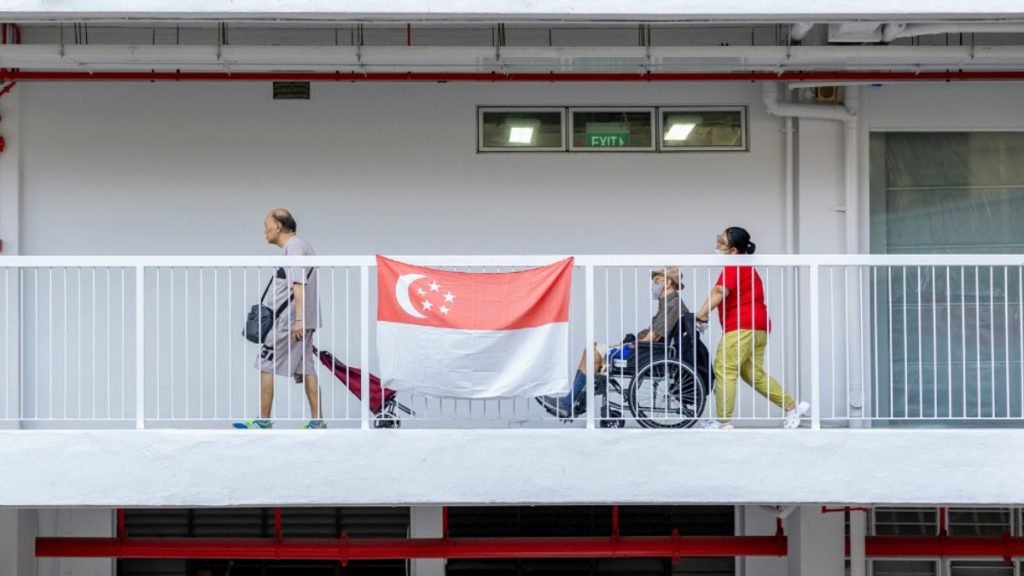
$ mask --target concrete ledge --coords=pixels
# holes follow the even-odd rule
[[[738,504],[743,503],[1004,504],[1024,502],[1024,483],[1020,482],[1016,455],[1024,453],[1024,430],[827,430],[823,431],[743,430],[728,431],[564,430],[469,431],[463,430],[175,431],[0,431],[0,506],[187,506],[492,504],[699,503]]]

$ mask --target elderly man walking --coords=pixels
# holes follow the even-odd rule
[[[256,366],[261,372],[260,418],[237,423],[233,427],[245,429],[272,428],[271,412],[274,393],[275,375],[291,377],[298,383],[304,383],[306,396],[310,407],[311,419],[304,427],[308,429],[327,428],[321,416],[318,380],[315,368],[316,361],[312,341],[313,332],[320,326],[320,312],[318,294],[318,274],[314,268],[288,267],[277,269],[264,296],[266,305],[275,311],[281,310],[261,346]],[[285,256],[307,256],[316,254],[311,245],[305,240],[296,235],[297,226],[291,212],[278,207],[268,213],[264,221],[264,233],[266,241],[281,248]]]

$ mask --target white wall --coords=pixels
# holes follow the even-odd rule
[[[845,213],[837,209],[845,205],[844,176],[844,123],[819,120],[802,119],[797,122],[797,161],[796,180],[798,237],[797,252],[803,254],[841,253],[845,251]]]
[[[781,122],[762,111],[759,86],[752,84],[619,85],[315,84],[310,102],[273,102],[268,84],[31,84],[21,86],[22,242],[25,254],[276,254],[262,239],[262,217],[271,206],[286,206],[295,212],[301,232],[321,254],[514,253],[710,253],[715,235],[728,225],[750,228],[763,254],[784,250]],[[737,153],[644,154],[478,154],[475,149],[477,105],[570,105],[748,104],[750,152]],[[70,404],[68,414],[119,413],[79,409],[76,393],[51,398],[50,381],[64,391],[64,364],[52,361],[36,367],[34,352],[25,357],[26,378],[48,382],[43,398],[29,397],[26,415],[49,415],[57,410],[41,403]],[[131,371],[131,360],[107,370],[102,333],[84,350],[83,370],[70,370],[72,376],[92,376],[95,355],[102,404],[133,404],[121,391],[124,367]],[[227,356],[238,335],[234,329],[221,332],[219,354],[225,367],[212,380],[225,380],[230,367],[249,367],[251,360]],[[651,314],[645,295],[627,323],[600,338],[609,342],[645,326]],[[242,316],[241,303],[255,300],[256,279],[233,312],[222,305],[216,325],[226,327]],[[688,279],[687,303],[698,306],[708,289]],[[192,360],[213,352],[217,334],[207,325],[205,350],[193,350]],[[63,274],[53,281],[58,324],[61,320]],[[79,329],[74,297],[69,307],[73,331]],[[115,272],[113,303],[122,301]],[[340,318],[324,326],[356,327]],[[583,340],[571,345],[573,366]],[[105,274],[99,274],[100,300],[104,300]],[[40,318],[48,319],[49,301],[40,306]],[[57,355],[64,349],[63,337],[57,336]],[[66,280],[77,293],[77,275]],[[78,355],[76,336],[68,354]],[[240,345],[233,353],[249,356]],[[105,326],[102,306],[97,322]],[[46,274],[38,286],[49,287]]]
[[[20,93],[12,90],[0,103],[0,134],[5,138],[5,150],[0,156],[0,240],[3,244],[0,256],[19,254],[20,220],[20,144]]]
[[[302,232],[320,253],[711,253],[714,234],[729,225],[746,225],[765,254],[783,251],[781,122],[764,113],[757,84],[622,85],[314,84],[311,102],[271,101],[269,84],[34,84],[22,86],[23,221],[24,254],[244,254],[273,252],[262,240],[262,218],[267,209],[281,204],[294,210]],[[475,153],[476,105],[536,105],[749,104],[751,152],[745,153],[639,154],[479,154]]]
[[[750,228],[763,254],[783,250],[782,122],[763,113],[757,84],[640,84],[630,85],[314,84],[311,102],[273,102],[267,84],[22,84],[5,104],[5,127],[16,126],[17,178],[0,169],[0,238],[13,234],[26,254],[216,254],[275,253],[261,238],[261,220],[266,209],[280,204],[294,209],[302,232],[321,253],[707,253],[719,229],[736,223]],[[641,154],[476,154],[476,105],[603,105],[748,104],[751,152],[745,153]],[[963,83],[865,87],[862,117],[865,129],[971,129],[1024,128],[1024,87],[1014,84]],[[799,251],[827,253],[843,251],[843,170],[842,127],[837,122],[799,121],[797,151]],[[163,393],[167,382],[195,383],[206,394],[213,389],[201,382],[231,380],[217,392],[251,407],[251,351],[239,345],[235,325],[260,286],[253,279],[247,296],[226,299],[215,313],[208,307],[187,331],[180,321],[173,338],[192,346],[190,378],[171,373],[186,348],[161,339],[165,357],[177,345],[175,362],[150,365]],[[71,413],[106,414],[78,408],[80,397],[64,388],[64,380],[96,375],[103,405],[132,407],[132,359],[119,358],[107,369],[104,332],[91,340],[75,333],[106,322],[102,305],[96,323],[80,319],[72,300],[69,340],[55,339],[54,355],[68,347],[68,364],[82,364],[67,377],[59,359],[38,363],[34,349],[25,349],[25,378],[48,383],[44,396],[27,395],[23,407],[27,416]],[[355,309],[344,306],[326,325],[340,331],[329,347],[350,362],[358,357],[358,344],[352,345]],[[642,301],[621,325],[599,326],[599,340],[611,341],[642,326],[651,313]],[[794,392],[795,372],[779,339],[786,328],[773,335],[772,370]],[[59,270],[53,278],[56,307],[42,306],[39,318],[61,320],[63,281],[75,290],[77,277],[64,278]],[[708,289],[692,277],[684,296],[691,307],[699,304]],[[16,325],[13,316],[6,321],[5,351],[17,360]],[[352,414],[357,406],[344,394],[334,413]],[[19,401],[16,392],[4,396],[4,414],[13,414]],[[249,415],[246,410],[214,411],[227,419]],[[208,294],[226,295],[223,277],[217,291],[207,276]],[[228,407],[228,398],[210,396],[206,404]],[[4,375],[8,387],[18,369],[12,361]],[[569,352],[573,362],[582,344],[578,333]],[[754,397],[744,387],[740,402],[754,407]],[[204,320],[204,342],[190,337]],[[21,219],[11,220],[9,207],[20,204]],[[784,321],[781,305],[772,305],[776,323]],[[113,302],[122,301],[115,272]],[[293,416],[301,417],[301,399],[295,398]],[[101,271],[98,282],[101,301],[106,280]],[[632,302],[638,298],[610,296],[609,301]],[[38,286],[49,289],[51,279],[44,274]],[[132,281],[128,278],[126,302],[130,308]],[[26,338],[34,338],[33,324],[26,323]],[[530,402],[531,417],[544,417]],[[160,324],[168,329],[169,309]],[[5,281],[8,297],[16,285]],[[39,346],[52,342],[44,333]]]
[[[1024,84],[1016,83],[983,82],[979,83],[935,83],[904,85],[891,85],[862,88],[864,111],[863,119],[872,130],[917,130],[926,131],[937,130],[1024,130]]]

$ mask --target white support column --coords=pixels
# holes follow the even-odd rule
[[[36,575],[36,560],[34,554],[35,539],[38,533],[38,512],[34,509],[0,508],[0,574],[7,575],[32,576]]]
[[[19,520],[19,510],[11,508],[0,508],[0,574],[20,574]]]
[[[866,576],[867,572],[866,549],[867,523],[868,511],[855,509],[850,511],[850,559],[851,565],[850,572],[850,576]]]
[[[18,534],[17,538],[18,552],[17,565],[18,569],[16,573],[20,575],[35,575],[37,571],[37,563],[35,555],[35,540],[38,534],[38,526],[39,522],[38,511],[34,509],[20,509],[18,513]]]
[[[737,535],[756,536],[772,535],[776,529],[776,521],[779,511],[773,507],[754,505],[740,506],[743,517],[743,530]],[[788,559],[784,557],[741,557],[744,576],[786,576],[788,567]]]
[[[111,537],[115,535],[116,529],[115,513],[112,509],[98,508],[61,508],[39,510],[38,534],[42,536],[71,537]],[[35,576],[65,576],[69,574],[76,576],[114,576],[117,562],[112,559],[45,558],[37,560]]]
[[[1,257],[20,254],[20,227],[21,199],[19,150],[20,146],[20,93],[26,86],[17,86],[0,100],[0,133],[5,141],[5,149],[0,155],[0,240],[2,244]],[[17,269],[7,269],[0,278],[0,283],[5,283],[0,293],[5,300],[0,300],[0,314],[7,314],[0,341],[4,342],[0,350],[0,361],[7,360],[0,373],[0,407],[4,412],[1,416],[11,419],[3,423],[2,427],[21,427],[18,418],[21,402],[21,343],[20,339],[21,329],[19,277],[21,272]]]
[[[788,565],[788,576],[844,576],[845,572],[844,517],[843,513],[822,513],[821,506],[802,506],[787,518],[786,529],[789,544]]]
[[[20,141],[19,135],[20,129],[20,93],[26,89],[26,85],[19,85],[0,99],[0,132],[6,143],[4,151],[0,155],[0,240],[3,244],[0,256],[16,255],[21,253],[20,246],[20,161],[19,157]]]
[[[439,538],[443,536],[443,508],[438,506],[415,506],[410,508],[410,538]],[[416,559],[411,561],[410,576],[445,576],[445,559]]]
[[[586,390],[586,429],[592,429],[596,427],[595,413],[597,408],[595,396],[595,374],[594,370],[595,356],[594,293],[594,269],[593,265],[586,265],[585,270],[585,334]]]
[[[370,389],[369,371],[370,350],[369,283],[369,267],[364,265],[359,267],[360,273],[360,364],[362,368],[360,390],[360,398],[364,399],[360,404],[360,429],[369,430],[371,418],[369,407]]]

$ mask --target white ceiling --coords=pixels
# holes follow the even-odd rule
[[[91,19],[152,18],[382,20],[436,19],[525,21],[548,20],[590,20],[699,21],[716,20],[753,21],[796,19],[826,21],[872,19],[882,21],[898,18],[970,19],[988,17],[1021,17],[1024,9],[1020,0],[804,0],[646,0],[642,2],[618,0],[349,0],[148,0],[144,3],[132,0],[5,0],[0,7],[0,19]]]

